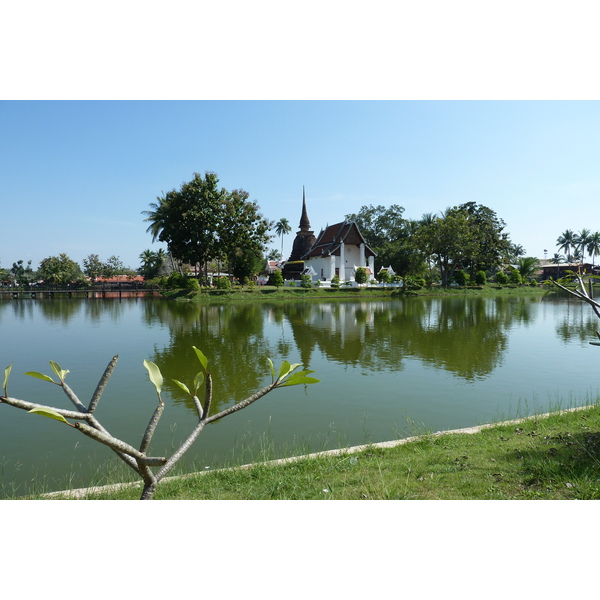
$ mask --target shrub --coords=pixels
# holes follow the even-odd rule
[[[195,278],[191,277],[187,277],[185,282],[185,286],[184,289],[190,292],[196,292],[200,291],[200,286],[199,281]]]
[[[268,285],[272,285],[278,287],[280,287],[284,285],[284,283],[283,276],[281,271],[274,271],[269,277],[268,281]]]
[[[186,282],[187,278],[186,276],[174,271],[169,276],[166,282],[166,288],[171,289],[184,289],[186,286]]]
[[[496,282],[500,285],[506,285],[508,282],[508,277],[504,271],[498,271],[495,276]]]
[[[458,285],[463,286],[468,285],[470,278],[468,274],[463,270],[459,270],[455,272],[454,276],[454,280]]]
[[[511,269],[510,273],[508,277],[509,283],[519,285],[523,283],[523,280],[521,275],[517,269]]]
[[[380,271],[377,276],[379,281],[383,283],[390,283],[391,279],[390,273],[386,270],[387,271]]]
[[[231,289],[231,283],[228,277],[224,276],[222,276],[218,278],[217,277],[216,284],[217,289],[223,290],[227,290]]]
[[[337,274],[332,278],[331,283],[331,288],[338,289],[340,286],[340,280],[338,275]]]
[[[366,283],[368,279],[366,269],[363,267],[358,267],[356,270],[355,276],[355,280],[357,284],[361,285]]]
[[[312,286],[312,280],[311,276],[307,275],[301,275],[301,287],[306,288],[311,288]]]
[[[403,290],[405,291],[409,291],[421,289],[426,283],[424,279],[422,278],[410,276],[406,276],[404,279],[404,283]]]
[[[485,285],[487,282],[487,276],[485,272],[481,270],[477,272],[475,276],[475,280],[478,285]]]

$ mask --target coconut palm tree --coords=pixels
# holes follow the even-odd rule
[[[577,244],[575,235],[572,230],[567,229],[565,232],[560,235],[557,239],[557,244],[559,251],[564,251],[566,255],[568,263],[570,262],[571,256],[571,250],[576,248]]]
[[[517,259],[517,269],[521,276],[524,280],[528,278],[533,276],[538,268],[539,264],[538,258],[533,257],[521,257]]]
[[[587,251],[592,259],[592,268],[594,265],[594,260],[595,256],[600,255],[600,232],[595,232],[590,234],[587,247]]]
[[[283,235],[291,232],[292,230],[291,226],[289,225],[289,221],[285,218],[281,218],[275,225],[275,233],[281,237],[281,253],[282,257],[284,256],[283,251]]]
[[[581,262],[584,263],[584,253],[590,240],[591,232],[590,230],[583,228],[575,237],[575,243],[577,248],[581,254]]]

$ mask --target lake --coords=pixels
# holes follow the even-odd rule
[[[166,376],[163,397],[167,406],[150,449],[153,455],[168,455],[197,423],[193,406],[171,379],[191,383],[199,367],[192,345],[201,349],[208,358],[214,381],[213,411],[243,399],[271,381],[267,356],[278,366],[284,360],[302,363],[312,370],[321,383],[276,390],[248,408],[206,428],[185,458],[185,468],[213,469],[232,461],[240,463],[258,459],[265,448],[273,456],[397,439],[424,432],[458,428],[594,402],[600,389],[597,373],[600,349],[589,345],[600,325],[590,308],[572,299],[552,295],[496,298],[467,297],[352,300],[263,301],[248,303],[196,304],[174,302],[159,298],[6,300],[0,302],[1,370],[14,361],[8,395],[35,402],[73,408],[59,387],[22,374],[34,370],[52,375],[49,359],[70,370],[66,381],[86,406],[111,356],[119,354],[119,361],[95,415],[111,433],[137,447],[158,400],[142,361],[154,361]],[[55,421],[0,404],[0,497],[27,493],[41,484],[49,490],[102,482],[107,463],[117,464],[110,450]]]

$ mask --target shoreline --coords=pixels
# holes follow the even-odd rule
[[[509,420],[450,430],[438,431],[434,433],[415,436],[383,442],[364,444],[344,448],[340,448],[284,458],[271,460],[259,463],[252,463],[231,467],[226,467],[212,471],[198,471],[164,478],[162,481],[183,479],[225,470],[250,469],[258,465],[280,465],[323,456],[334,456],[358,453],[370,448],[377,448],[384,449],[406,444],[431,436],[437,437],[454,434],[476,434],[483,430],[501,426],[517,424],[536,419],[548,418],[553,415],[558,415],[591,409],[594,405],[583,406],[566,409]],[[88,495],[92,495],[104,492],[111,492],[131,487],[141,489],[142,485],[140,481],[135,481],[67,490],[62,490],[41,494],[42,499],[87,499]]]

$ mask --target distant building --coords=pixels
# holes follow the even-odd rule
[[[282,265],[281,261],[272,260],[268,260],[266,261],[265,272],[269,275],[278,270],[282,270]]]
[[[294,241],[292,252],[283,269],[284,279],[299,279],[302,273],[317,277],[320,281],[331,281],[336,274],[341,281],[354,281],[357,268],[361,267],[365,268],[369,281],[374,275],[374,259],[376,254],[366,243],[356,223],[344,221],[327,227],[315,239],[314,232],[310,230],[310,224],[307,213],[305,191],[303,186],[303,204],[299,230]]]
[[[311,266],[316,272],[318,278],[325,281],[330,281],[336,274],[341,281],[351,281],[355,279],[356,270],[361,266],[366,269],[368,280],[374,277],[374,259],[376,255],[372,249],[367,245],[355,222],[342,222],[329,226],[321,232],[314,245],[303,258],[306,267]]]
[[[377,274],[379,277],[379,274],[383,272],[387,272],[390,278],[390,280],[394,277],[395,273],[391,266],[387,266],[389,267],[381,267]]]
[[[592,274],[598,271],[598,267],[593,265],[590,263],[548,263],[546,264],[541,264],[539,269],[542,279],[547,279],[551,277],[555,279],[563,277],[567,275],[567,271],[572,271],[578,273]]]

